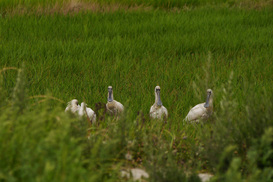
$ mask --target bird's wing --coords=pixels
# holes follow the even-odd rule
[[[116,103],[116,104],[118,111],[119,112],[123,112],[124,110],[124,106],[119,102]]]
[[[192,108],[189,112],[185,119],[189,121],[197,120],[198,119],[202,117],[202,116],[206,111],[207,110],[203,107],[204,105],[204,103],[200,103],[202,104],[199,104]]]
[[[86,111],[89,118],[92,122],[93,123],[97,122],[96,121],[96,115],[94,111],[90,108],[87,108]]]
[[[150,109],[150,113],[149,113],[151,118],[156,119],[156,115],[157,115],[156,113],[156,109],[153,104]]]
[[[204,106],[205,103],[201,103],[199,104],[198,104],[191,109],[192,110],[196,110],[200,109],[200,107]]]
[[[153,104],[150,109],[150,113],[149,111],[150,114],[155,111],[154,110]]]
[[[89,118],[91,119],[94,114],[94,111],[90,108],[86,108],[86,111]]]
[[[162,105],[163,112],[166,117],[168,117],[168,113],[167,109],[163,106]]]

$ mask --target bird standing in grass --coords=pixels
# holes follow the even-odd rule
[[[152,119],[156,119],[163,120],[166,122],[168,116],[168,112],[166,108],[163,106],[160,96],[160,86],[156,86],[155,89],[155,103],[151,106],[150,111],[150,116]]]
[[[202,103],[195,106],[190,110],[185,119],[185,121],[194,122],[198,122],[200,120],[205,120],[209,118],[212,114],[213,110],[213,91],[210,89],[208,89],[207,92],[207,98],[205,103]]]
[[[69,111],[75,114],[76,113],[77,113],[80,107],[78,103],[78,100],[76,99],[74,99],[69,102],[68,103],[67,108],[66,106],[65,112],[68,112]]]
[[[87,115],[89,118],[92,124],[95,124],[96,122],[96,114],[95,113],[91,108],[87,107],[86,106],[86,111]]]
[[[119,102],[115,100],[114,99],[113,94],[113,90],[112,86],[109,86],[108,89],[108,97],[107,101],[108,99],[106,106],[107,112],[112,115],[118,115],[122,113],[123,113],[124,109],[124,106]]]
[[[95,124],[96,122],[96,115],[94,111],[90,108],[87,107],[86,103],[82,102],[80,107],[78,111],[79,116],[82,117],[86,115],[91,124]]]

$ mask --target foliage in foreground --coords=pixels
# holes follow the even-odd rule
[[[144,169],[151,175],[149,181],[200,181],[195,172],[205,169],[216,174],[212,180],[219,181],[243,181],[247,180],[254,181],[272,181],[273,173],[272,99],[259,99],[259,104],[255,98],[246,106],[245,111],[239,111],[235,106],[236,101],[232,100],[231,81],[222,87],[226,91],[220,103],[222,108],[217,112],[211,120],[203,124],[192,125],[184,123],[180,126],[171,126],[171,121],[167,124],[149,120],[140,113],[136,118],[127,110],[124,117],[118,120],[107,116],[89,129],[86,120],[73,115],[64,113],[60,103],[52,107],[52,100],[47,99],[29,106],[26,94],[24,71],[20,69],[11,100],[5,100],[1,94],[0,135],[1,149],[0,178],[5,181],[87,181],[97,181],[128,180],[120,176],[120,171],[136,167]],[[249,108],[251,104],[259,105],[255,108]]]
[[[93,14],[80,14],[73,16],[56,15],[52,16],[18,16],[1,18],[1,66],[10,66],[19,65],[22,61],[26,62],[26,82],[24,82],[24,72],[20,71],[17,83],[13,72],[4,73],[3,87],[0,87],[0,105],[1,179],[8,181],[52,181],[57,180],[72,181],[78,180],[87,181],[127,180],[120,177],[120,170],[136,167],[144,169],[150,174],[150,181],[166,181],[197,180],[195,172],[210,172],[216,175],[215,180],[247,181],[251,179],[261,181],[272,180],[272,140],[271,129],[264,130],[273,126],[272,119],[272,39],[267,38],[272,34],[272,11],[240,11],[236,9],[217,9],[205,8],[200,10],[185,11],[172,13],[159,10],[147,12],[128,13],[124,12]],[[90,140],[86,140],[87,128],[86,121],[63,113],[65,105],[58,104],[47,95],[45,100],[34,99],[30,100],[27,95],[45,94],[47,89],[55,96],[64,100],[68,100],[75,97],[90,103],[105,100],[105,89],[110,83],[116,86],[117,99],[129,99],[128,95],[133,95],[128,102],[125,117],[118,121],[107,116],[90,128]],[[211,120],[203,124],[190,125],[181,121],[191,106],[204,100],[203,93],[209,86],[215,92],[215,114]],[[146,116],[153,99],[153,89],[156,83],[162,86],[164,103],[171,112],[167,125],[149,120]],[[200,73],[210,50],[213,55],[211,69],[207,70],[209,80],[205,80]],[[200,77],[200,83],[196,83],[194,90],[191,86],[197,73]],[[230,70],[234,70],[234,75],[227,81]],[[194,98],[192,90],[199,93]]]
[[[150,181],[166,181],[171,180],[176,181],[199,180],[194,174],[186,175],[181,166],[177,166],[169,140],[163,132],[167,132],[164,124],[150,123],[141,116],[129,123],[130,113],[128,110],[125,117],[118,120],[108,117],[100,121],[99,124],[88,129],[88,125],[85,119],[81,119],[69,113],[65,113],[60,104],[52,106],[55,101],[48,99],[43,100],[32,105],[28,105],[28,99],[18,99],[21,98],[26,98],[26,89],[23,84],[25,80],[23,74],[23,70],[19,69],[17,81],[11,100],[6,100],[3,96],[1,101],[0,128],[0,136],[1,148],[0,179],[6,181],[116,181],[117,179],[127,181],[127,179],[121,177],[120,171],[136,167],[146,169],[150,174]],[[126,155],[133,156],[128,158]]]

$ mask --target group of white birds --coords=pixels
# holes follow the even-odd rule
[[[76,99],[74,99],[69,102],[68,103],[67,108],[66,106],[65,112],[71,112],[75,114],[78,114],[80,118],[85,117],[83,116],[87,116],[87,117],[92,124],[95,124],[96,122],[96,115],[94,111],[90,108],[87,107],[86,103],[82,102],[80,106],[78,103],[78,100]]]
[[[195,122],[208,119],[211,115],[213,111],[213,93],[211,89],[207,89],[207,98],[205,103],[201,103],[193,107],[189,112],[184,120],[190,122]],[[82,102],[80,106],[77,99],[73,99],[72,101],[68,102],[68,104],[65,110],[65,113],[69,111],[73,113],[78,114],[79,117],[83,117],[86,116],[93,125],[96,121],[96,113],[83,102]],[[166,121],[168,117],[168,113],[167,109],[163,106],[160,96],[160,87],[156,86],[154,91],[155,95],[155,103],[151,106],[150,111],[150,116],[152,119],[156,119],[161,120],[166,122]],[[114,99],[113,94],[113,90],[112,86],[108,86],[108,97],[106,107],[107,112],[112,115],[118,116],[122,114],[124,110],[124,106],[119,102],[115,100]]]

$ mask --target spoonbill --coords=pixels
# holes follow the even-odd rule
[[[207,92],[207,98],[205,103],[201,103],[195,106],[190,110],[185,119],[185,121],[194,122],[198,122],[201,118],[201,120],[205,120],[209,118],[213,111],[213,91],[210,89],[208,89]]]
[[[81,117],[85,116],[86,114],[88,118],[91,123],[91,124],[95,124],[96,122],[96,115],[95,113],[91,108],[87,107],[86,103],[82,102],[80,107],[78,111],[78,115]]]
[[[150,111],[150,117],[153,119],[157,119],[164,120],[162,119],[166,120],[168,116],[168,112],[166,108],[164,107],[160,98],[160,86],[156,86],[155,89],[155,103],[151,106]]]
[[[69,102],[68,103],[67,108],[66,106],[65,112],[68,112],[69,111],[75,114],[76,113],[77,113],[80,107],[78,103],[78,100],[76,99],[74,99]]]
[[[106,105],[106,107],[107,111],[111,114],[117,115],[122,113],[124,110],[124,106],[119,102],[115,100],[114,99],[113,94],[113,90],[112,86],[108,86],[108,101]]]
[[[78,111],[78,115],[81,117],[83,117],[86,113],[86,104],[83,102],[82,102]]]

